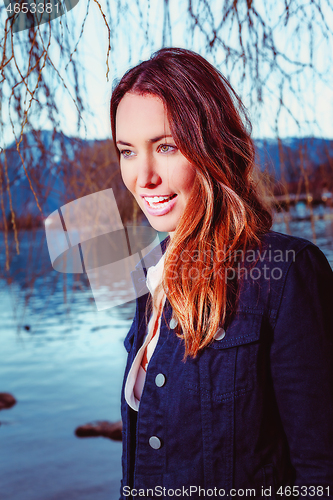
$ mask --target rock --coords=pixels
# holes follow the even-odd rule
[[[122,421],[120,421],[113,423],[106,421],[99,421],[92,423],[85,424],[76,428],[75,433],[77,437],[96,437],[100,436],[108,438],[117,441],[122,441]]]
[[[8,409],[15,405],[16,404],[16,400],[11,394],[7,393],[0,393],[0,410],[4,409]]]

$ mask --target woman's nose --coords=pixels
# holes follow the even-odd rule
[[[137,183],[139,187],[143,188],[155,186],[163,182],[158,172],[156,162],[153,155],[148,154],[143,156],[142,156],[141,160],[138,166]]]

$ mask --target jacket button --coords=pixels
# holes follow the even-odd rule
[[[178,324],[178,320],[176,318],[172,317],[169,324],[170,328],[172,329],[176,328],[176,327]]]
[[[218,340],[222,340],[225,336],[225,330],[222,328],[218,328],[217,330],[214,338],[218,341]]]
[[[162,444],[161,440],[159,438],[155,436],[151,436],[149,439],[149,444],[151,447],[152,448],[157,450],[157,449],[161,448]]]
[[[166,381],[166,378],[164,374],[160,373],[155,377],[155,383],[157,387],[163,387]]]

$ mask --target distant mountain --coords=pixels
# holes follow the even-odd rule
[[[0,161],[4,172],[7,163],[11,199],[16,217],[26,224],[28,219],[32,225],[41,224],[44,218],[65,203],[73,199],[110,186],[101,187],[98,183],[98,179],[92,183],[91,171],[95,169],[95,178],[101,177],[101,184],[105,183],[105,167],[103,175],[98,176],[98,165],[103,163],[107,167],[109,176],[117,169],[116,159],[111,141],[91,141],[68,137],[60,133],[43,130],[36,132],[29,132],[23,135],[23,139],[20,145],[20,151],[33,188],[36,194],[43,213],[39,210],[15,143],[6,149],[5,154],[0,154]],[[4,190],[5,194],[5,205],[7,218],[10,222],[10,201],[6,186]]]
[[[24,133],[20,148],[31,182],[39,201],[43,214],[39,210],[14,142],[5,152],[6,160],[4,153],[0,154],[0,161],[3,173],[7,163],[10,191],[14,210],[17,218],[24,225],[32,225],[41,224],[43,219],[66,202],[93,192],[112,187],[123,203],[123,209],[129,213],[133,206],[133,200],[128,194],[120,178],[116,155],[112,141],[84,140],[65,136],[64,134],[45,130]],[[277,181],[285,180],[290,190],[299,189],[299,181],[306,171],[310,179],[322,189],[322,185],[333,189],[333,140],[310,138],[293,138],[283,139],[280,145],[276,139],[259,139],[255,140],[257,162],[262,170],[266,170]],[[6,216],[10,222],[10,202],[7,190],[7,186],[3,186]]]
[[[267,168],[270,173],[275,176],[275,180],[281,180],[282,175],[281,162],[283,162],[284,168],[284,177],[287,182],[292,182],[298,180],[303,167],[310,174],[323,165],[329,164],[333,165],[333,140],[308,137],[302,138],[289,138],[281,140],[280,147],[277,139],[259,139],[255,140],[257,160],[262,171]]]
[[[29,132],[23,135],[23,139],[20,145],[20,151],[33,186],[45,213],[50,213],[60,206],[65,193],[65,185],[61,170],[62,160],[69,161],[73,160],[75,153],[86,141],[70,138],[58,133],[43,130],[38,132]],[[15,144],[14,142],[6,151],[6,157],[12,202],[15,212],[19,216],[27,212],[38,216],[40,212],[37,205]],[[5,159],[2,153],[0,160],[4,165]],[[9,200],[7,195],[7,209]]]

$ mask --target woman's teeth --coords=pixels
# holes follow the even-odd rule
[[[145,199],[149,205],[149,206],[153,207],[166,205],[170,200],[176,196],[177,195],[172,195],[170,196],[164,196],[146,197]]]

